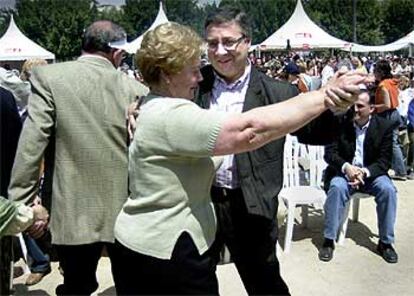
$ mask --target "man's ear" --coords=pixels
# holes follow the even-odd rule
[[[123,58],[124,50],[120,49],[113,49],[111,53],[112,63],[113,64],[115,68],[117,68],[119,67],[121,63]]]
[[[124,50],[120,49],[116,49],[113,54],[114,54],[114,58],[115,58],[117,59],[122,57],[124,53]]]

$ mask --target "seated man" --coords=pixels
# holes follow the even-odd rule
[[[354,192],[359,191],[375,196],[379,233],[379,242],[377,248],[380,255],[389,263],[394,263],[398,262],[398,256],[391,244],[394,242],[394,226],[396,215],[397,199],[396,190],[387,172],[391,165],[392,153],[392,123],[374,114],[373,98],[371,95],[371,100],[368,92],[362,92],[356,102],[352,111],[345,115],[336,141],[326,147],[324,158],[328,164],[325,176],[325,183],[328,187],[327,198],[324,207],[325,212],[324,239],[323,245],[319,252],[319,258],[323,261],[329,261],[333,258],[334,243],[343,219],[345,206]]]

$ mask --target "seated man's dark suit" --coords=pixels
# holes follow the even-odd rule
[[[380,241],[387,244],[392,244],[394,241],[394,228],[396,213],[397,197],[395,188],[387,173],[391,165],[392,153],[392,124],[388,121],[375,115],[371,115],[363,143],[363,167],[369,171],[369,175],[364,180],[365,184],[360,186],[359,191],[365,192],[375,196],[375,201],[377,205],[377,212]],[[357,190],[348,184],[349,181],[342,171],[345,163],[353,164],[356,148],[356,129],[352,120],[352,116],[348,114],[341,125],[338,137],[334,143],[326,146],[325,151],[325,159],[328,164],[328,168],[326,170],[324,183],[327,188],[327,199],[324,206],[325,212],[325,224],[324,233],[325,239],[335,240],[343,218],[345,205],[349,202],[350,196]]]

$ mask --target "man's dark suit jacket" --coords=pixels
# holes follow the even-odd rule
[[[15,99],[11,92],[1,87],[0,88],[0,165],[1,169],[0,174],[0,194],[5,197],[7,197],[7,190],[10,180],[10,176],[14,160],[18,142],[22,126],[22,123],[18,111]]]
[[[13,165],[19,137],[22,126],[15,99],[11,92],[8,91],[2,87],[0,87],[0,195],[7,198],[7,191],[10,180],[11,171]],[[10,283],[10,263],[12,259],[12,239],[11,236],[0,238],[0,295],[9,295],[11,290]]]
[[[372,115],[365,137],[363,149],[364,151],[364,165],[370,172],[370,180],[382,175],[386,175],[391,165],[392,155],[392,136],[393,128],[392,123],[388,120],[380,117],[376,115]],[[335,176],[343,176],[341,171],[342,167],[345,162],[352,163],[355,154],[356,144],[356,136],[355,129],[352,118],[352,114],[347,114],[339,128],[338,135],[335,141],[325,147],[325,160],[328,164],[324,179],[325,189],[329,188],[330,181]]]
[[[235,159],[245,201],[249,213],[266,217],[270,219],[275,219],[278,205],[278,201],[277,197],[283,185],[283,154],[285,137],[269,143],[268,144],[256,150],[244,153],[236,154]],[[298,89],[288,83],[274,80],[252,67],[252,70],[243,108],[243,112],[258,107],[280,102],[292,97],[298,95]],[[326,112],[319,118],[295,133],[301,142],[322,145],[332,141],[333,133],[327,133],[327,127],[334,127],[334,118],[331,112]],[[211,93],[215,78],[212,66],[205,66],[201,71],[204,79],[200,84],[200,89],[195,102],[203,108],[209,108]]]

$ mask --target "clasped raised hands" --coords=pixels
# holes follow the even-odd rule
[[[357,100],[358,96],[361,91],[361,85],[365,83],[368,78],[366,74],[359,73],[354,71],[347,71],[341,70],[336,73],[322,89],[325,93],[325,104],[332,112],[336,113],[340,112],[344,112]]]

